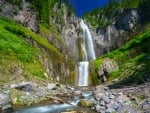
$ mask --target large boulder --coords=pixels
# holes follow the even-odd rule
[[[114,60],[110,59],[106,58],[108,59],[104,59],[99,67],[98,71],[97,72],[98,76],[101,81],[101,82],[105,82],[107,79],[107,78],[111,72],[116,71],[120,68],[119,67],[118,65]]]
[[[0,111],[2,112],[3,111],[7,111],[5,110],[11,109],[11,105],[10,102],[11,104],[11,99],[10,99],[9,95],[1,93],[0,94]]]
[[[33,91],[32,84],[33,86],[33,83],[25,82],[20,82],[22,83],[15,84],[11,84],[10,87],[13,88],[27,92],[29,92]]]

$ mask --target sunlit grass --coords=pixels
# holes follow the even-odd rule
[[[63,57],[61,53],[54,47],[44,38],[38,35],[33,32],[32,32],[28,29],[22,26],[18,25],[15,23],[6,19],[2,18],[0,18],[0,23],[2,24],[0,24],[3,31],[2,32],[4,31],[6,33],[3,35],[10,35],[14,34],[13,35],[14,38],[16,34],[16,36],[18,36],[35,40],[35,42],[36,42],[45,48],[47,48],[51,54],[50,53],[51,59],[55,62],[61,62],[63,59]],[[12,37],[12,36],[8,36],[8,37]],[[10,34],[11,31],[12,34]]]

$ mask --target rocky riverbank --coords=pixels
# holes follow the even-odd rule
[[[28,82],[23,82],[16,84],[6,85],[1,89],[0,98],[0,105],[1,111],[5,111],[8,109],[12,108],[12,106],[16,106],[20,105],[27,106],[32,106],[44,101],[46,101],[48,105],[53,104],[60,104],[67,103],[69,104],[81,106],[83,108],[87,108],[93,110],[93,112],[106,113],[149,113],[150,109],[150,83],[142,84],[144,85],[134,86],[127,86],[129,87],[121,86],[117,87],[111,86],[112,87],[102,86],[98,86],[90,88],[75,87],[58,84],[54,83],[50,83],[41,85],[36,84],[38,83]],[[84,113],[89,113],[91,112],[87,112],[80,110]],[[80,111],[72,111],[76,113]],[[72,112],[71,110],[70,113]]]
[[[94,104],[93,110],[94,110],[100,113],[150,113],[150,83],[148,83],[138,86],[133,86],[125,87],[121,86],[117,88],[112,88],[112,89],[108,87],[97,86],[95,91],[94,92],[94,96],[96,100]]]

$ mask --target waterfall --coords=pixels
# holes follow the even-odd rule
[[[83,31],[83,41],[87,55],[86,57],[89,59],[84,59],[89,61],[90,60],[94,60],[95,58],[95,53],[93,43],[92,36],[88,27],[84,22],[85,21],[81,20],[80,25]]]
[[[83,57],[81,62],[79,62],[78,67],[78,86],[88,86],[88,74],[89,62],[90,60],[94,60],[96,57],[95,58],[95,53],[93,43],[92,36],[88,27],[84,22],[85,21],[81,20],[80,25],[83,31],[83,35],[82,39],[81,48],[83,50],[81,50],[83,54]]]

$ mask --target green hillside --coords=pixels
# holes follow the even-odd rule
[[[0,83],[6,83],[10,81],[8,80],[12,80],[18,77],[24,77],[27,79],[35,78],[36,79],[43,78],[47,77],[45,75],[45,71],[37,56],[41,54],[42,54],[40,49],[32,46],[33,45],[29,43],[33,41],[33,40],[39,45],[45,48],[49,51],[51,60],[56,63],[61,62],[63,59],[63,57],[61,53],[56,50],[47,40],[40,36],[27,29],[27,28],[20,25],[10,20],[4,18],[0,18],[0,74],[1,80],[0,78]],[[22,75],[24,76],[19,76]]]
[[[108,54],[103,56],[95,61],[96,71],[102,62],[102,61],[107,58],[113,59],[117,62],[119,66],[119,70],[113,72],[109,75],[107,83],[112,82],[119,84],[139,84],[150,80],[150,74],[149,76],[150,71],[150,67],[149,69],[150,63],[150,26],[148,26],[145,31],[144,31],[134,38],[126,44],[120,48],[116,50],[111,52]]]

